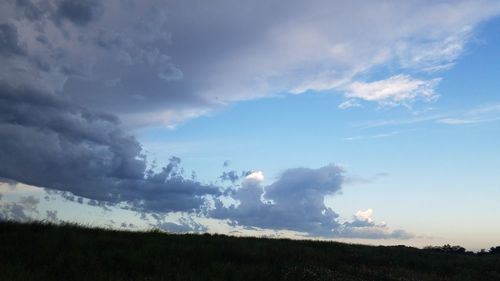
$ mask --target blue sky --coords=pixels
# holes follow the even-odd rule
[[[493,19],[480,26],[463,54],[452,68],[441,73],[442,80],[435,90],[441,96],[434,102],[414,104],[410,107],[386,108],[371,104],[358,108],[343,110],[336,108],[343,100],[337,91],[311,92],[300,95],[288,95],[239,103],[214,113],[179,126],[174,129],[154,128],[141,131],[141,141],[152,154],[164,159],[172,153],[182,158],[186,166],[194,169],[205,180],[209,181],[220,171],[225,160],[230,160],[230,165],[238,170],[251,169],[264,171],[270,181],[290,166],[318,167],[331,162],[339,163],[348,170],[354,182],[344,188],[343,194],[331,200],[337,211],[348,216],[361,209],[373,208],[378,217],[427,236],[442,234],[475,246],[478,240],[489,239],[496,241],[500,229],[496,223],[500,210],[496,202],[500,195],[498,179],[500,163],[500,151],[498,147],[500,114],[498,109],[483,116],[475,116],[474,112],[500,105],[497,93],[500,87],[499,72],[499,19]],[[471,119],[471,124],[445,124],[438,121],[446,118]]]
[[[296,1],[283,8],[279,3],[250,1],[241,8],[223,0],[209,6],[179,1],[142,3],[107,1],[64,1],[3,4],[6,15],[0,30],[1,85],[0,146],[0,195],[0,218],[67,220],[126,229],[160,228],[169,231],[206,231],[245,235],[270,235],[332,239],[357,243],[425,245],[452,243],[476,250],[500,244],[499,205],[495,202],[500,196],[500,100],[498,96],[500,67],[500,6],[497,1],[419,2],[319,2],[307,5]]]

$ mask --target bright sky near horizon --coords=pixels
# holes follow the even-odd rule
[[[0,219],[68,221],[127,229],[159,228],[176,232],[218,232],[231,234],[331,239],[358,243],[424,245],[458,244],[473,250],[500,245],[500,78],[500,1],[469,1],[286,1],[215,1],[209,5],[195,1],[99,1],[41,0],[37,1],[4,1],[0,7]]]

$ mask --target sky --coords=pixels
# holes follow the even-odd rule
[[[41,0],[6,0],[0,6],[0,220],[71,222],[129,230],[159,229],[171,232],[202,232],[307,239],[327,239],[363,244],[417,246],[455,244],[474,250],[500,245],[500,148],[500,78],[500,2],[495,0],[463,1],[227,1]]]

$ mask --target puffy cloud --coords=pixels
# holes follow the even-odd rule
[[[262,171],[249,174],[240,188],[236,190],[233,196],[240,203],[226,208],[221,202],[217,202],[216,209],[212,211],[211,216],[217,218],[230,219],[236,221],[243,226],[250,226],[273,229],[284,229],[298,231],[316,235],[329,236],[338,225],[336,219],[338,215],[332,210],[323,204],[324,196],[338,192],[341,187],[343,170],[335,165],[331,165],[316,169],[299,168],[286,170],[279,179],[270,185],[263,187],[260,184],[263,179]]]
[[[392,230],[384,223],[377,223],[372,219],[373,213],[373,209],[368,209],[364,211],[360,210],[355,213],[353,217],[354,219],[351,221],[344,222],[337,230],[339,236],[345,237],[356,238],[381,239],[406,239],[413,238],[414,235],[404,230],[400,229]]]
[[[356,220],[361,221],[365,221],[370,222],[374,221],[372,219],[373,211],[372,209],[368,209],[365,211],[360,210],[356,212],[355,216]]]
[[[258,184],[264,181],[264,175],[262,171],[255,171],[251,172],[247,175],[246,175],[244,179],[244,183],[249,184],[256,183]]]
[[[203,196],[219,194],[218,188],[183,178],[179,164],[181,159],[172,157],[169,164],[158,172],[147,170],[147,163],[138,141],[121,130],[117,118],[112,115],[96,112],[77,106],[55,95],[26,88],[20,88],[0,83],[0,170],[0,177],[28,184],[65,192],[106,203],[116,203],[125,202],[140,210],[169,211],[190,211],[197,210],[206,203]]]

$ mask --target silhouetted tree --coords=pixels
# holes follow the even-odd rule
[[[424,247],[424,250],[427,250],[439,252],[452,253],[464,254],[466,253],[466,249],[458,245],[452,246],[450,244],[446,244],[442,246],[430,246]]]
[[[491,247],[489,251],[489,254],[500,254],[500,246],[495,246],[497,247]]]

